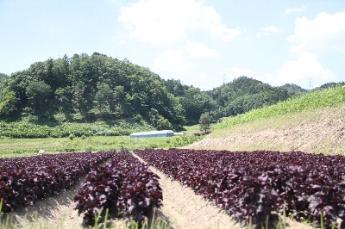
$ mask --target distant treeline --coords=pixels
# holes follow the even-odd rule
[[[187,123],[193,124],[198,122],[200,115],[205,112],[209,112],[212,119],[216,122],[220,117],[234,116],[238,114],[244,113],[250,110],[272,104],[288,99],[290,97],[299,95],[308,91],[294,84],[287,84],[280,87],[273,87],[260,81],[243,76],[228,83],[208,91],[201,91],[198,88],[182,85],[180,81],[174,80],[167,80],[166,83],[170,92],[179,97],[182,102],[183,107],[185,111],[185,116]]]
[[[236,78],[232,83],[225,84],[210,91],[202,91],[196,87],[184,85],[178,80],[164,80],[148,69],[134,64],[126,60],[120,60],[98,53],[94,53],[90,56],[86,54],[76,54],[71,57],[65,57],[57,59],[50,59],[32,64],[28,69],[14,73],[9,76],[0,73],[0,120],[15,121],[25,118],[37,123],[54,122],[58,116],[61,122],[93,122],[99,120],[111,121],[123,119],[136,121],[144,121],[157,129],[182,129],[185,124],[197,124],[201,114],[208,111],[215,122],[220,117],[236,115],[260,107],[278,102],[307,91],[295,85],[290,84],[279,87],[273,87],[260,81],[245,77]]]

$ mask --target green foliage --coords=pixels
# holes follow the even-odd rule
[[[181,129],[184,123],[184,111],[176,97],[167,90],[165,83],[159,76],[147,69],[131,63],[127,60],[121,61],[95,52],[90,56],[86,54],[74,55],[70,59],[66,56],[59,59],[49,59],[43,62],[37,62],[24,71],[14,73],[6,82],[6,90],[14,92],[17,99],[14,110],[19,114],[17,118],[33,115],[38,117],[39,122],[44,124],[48,121],[54,121],[54,117],[60,113],[64,114],[65,121],[92,122],[99,120],[108,121],[126,119],[139,116],[150,124],[160,128],[163,126],[176,129]],[[5,97],[0,95],[0,103],[4,109],[3,118],[14,117],[6,110],[11,110],[14,99],[12,94]],[[150,123],[149,111],[154,108],[158,113],[157,117],[160,122]]]
[[[224,118],[220,123],[215,125],[215,128],[219,128],[219,129],[231,127],[235,125],[245,123],[256,120],[261,119],[273,117],[289,113],[306,111],[313,110],[324,107],[333,107],[345,102],[345,87],[337,87],[335,88],[327,89],[319,91],[311,92],[299,97],[293,98],[283,102],[280,102],[274,105],[267,107],[250,111],[250,112],[233,117]]]
[[[50,111],[52,109],[50,104],[52,100],[52,96],[53,96],[51,87],[49,85],[42,81],[34,81],[29,83],[26,89],[26,94],[28,102],[29,107],[32,112],[32,114],[36,115],[39,117],[48,117],[49,119]]]
[[[165,82],[170,93],[171,93],[178,97],[179,101],[181,104],[184,111],[185,118],[187,124],[197,124],[202,113],[217,109],[216,103],[206,91],[201,91],[200,89],[190,86],[182,85],[181,81],[175,80],[168,80]]]
[[[15,93],[12,91],[5,91],[1,97],[0,104],[0,117],[9,117],[14,114],[17,110],[17,99]]]
[[[244,76],[236,79],[232,82],[221,86],[212,90],[209,93],[216,102],[218,107],[219,108],[210,114],[216,119],[227,116],[232,116],[247,112],[247,111],[276,103],[287,99],[295,94],[291,93],[289,94],[287,90],[283,88],[273,87],[260,81],[249,78]]]
[[[6,74],[2,73],[0,73],[0,81],[4,81],[9,78],[8,77]]]
[[[75,122],[90,123],[98,121],[112,122],[116,120],[129,119],[143,121],[158,129],[169,129],[182,130],[184,124],[198,124],[200,117],[202,113],[209,112],[211,122],[215,122],[220,118],[226,116],[232,116],[281,101],[298,94],[304,90],[295,85],[287,85],[280,87],[273,87],[256,80],[245,77],[241,77],[210,91],[203,91],[192,86],[183,85],[179,80],[164,80],[148,69],[131,63],[127,60],[120,60],[98,53],[93,53],[91,56],[84,54],[54,59],[49,59],[43,62],[34,63],[26,70],[14,73],[9,77],[0,74],[0,115],[2,120],[11,120],[18,121],[27,119],[43,125],[53,122],[61,123],[68,122]],[[48,136],[44,132],[43,136]]]
[[[320,90],[325,89],[332,88],[340,86],[345,86],[345,82],[328,82],[330,83],[326,83],[318,87],[313,89],[314,91],[316,90]]]
[[[171,124],[168,120],[163,117],[159,117],[158,121],[157,122],[157,129],[160,130],[172,129],[172,125]]]
[[[4,87],[5,87],[5,83],[8,78],[8,76],[6,74],[0,73],[0,97],[1,99],[1,95]]]
[[[108,124],[104,122],[88,123],[69,123],[67,122],[53,126],[35,124],[31,122],[27,121],[13,122],[0,122],[0,136],[15,138],[40,138],[55,137],[53,138],[67,137],[73,135],[77,137],[84,136],[111,136],[128,135],[131,133],[138,131],[143,131],[153,129],[148,124],[141,122],[134,123],[129,120],[118,120],[117,122]],[[35,116],[31,116],[32,120]]]
[[[200,117],[200,122],[199,120],[200,126],[200,130],[205,133],[205,134],[209,132],[210,130],[211,121],[209,113],[203,113]]]
[[[75,137],[75,135],[73,134],[71,134],[67,137],[71,140],[73,140]]]
[[[281,86],[278,88],[284,89],[286,90],[289,96],[289,97],[299,95],[301,95],[307,92],[307,90],[302,88],[299,86],[295,84],[285,84]]]
[[[97,91],[95,95],[95,101],[94,101],[96,105],[98,110],[100,113],[104,113],[114,111],[114,106],[113,102],[115,101],[113,94],[113,90],[110,88],[109,84],[105,83],[98,83],[97,87]]]

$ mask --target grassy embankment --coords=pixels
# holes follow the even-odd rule
[[[239,115],[235,117],[225,118],[218,124],[214,126],[215,130],[218,131],[218,130],[231,128],[238,125],[254,121],[261,119],[266,119],[274,117],[281,116],[288,114],[300,112],[311,111],[321,108],[330,107],[335,107],[345,103],[345,87],[338,87],[336,88],[323,90],[309,93],[302,96],[278,103],[277,104],[259,109],[253,110],[244,114]]]
[[[23,139],[4,138],[0,140],[0,157],[25,156],[33,155],[41,150],[48,152],[62,152],[85,151],[99,151],[123,149],[125,148],[130,150],[134,149],[155,148],[168,148],[177,147],[190,144],[200,139],[201,138],[188,134],[185,136],[179,136],[167,138],[166,137],[158,138],[136,139],[132,139],[127,136],[98,136],[86,137],[64,138],[45,138]]]
[[[320,153],[345,153],[345,144],[343,143],[345,139],[345,87],[338,87],[336,88],[313,92],[270,106],[254,110],[238,116],[225,118],[219,123],[213,126],[213,133],[203,140],[192,145],[190,148],[203,149],[212,149],[243,150],[278,150],[282,151],[297,150]]]

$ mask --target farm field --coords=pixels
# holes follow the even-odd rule
[[[182,136],[166,138],[138,139],[131,139],[127,136],[97,136],[89,137],[59,138],[35,138],[31,139],[13,138],[0,138],[0,157],[25,156],[35,155],[37,153],[41,150],[48,152],[62,152],[85,151],[93,151],[118,150],[124,148],[131,150],[133,149],[156,148],[163,148],[178,147],[191,144],[193,142],[202,139],[199,137],[193,136],[187,133],[187,136]]]
[[[345,161],[345,156],[331,156],[315,155],[298,152],[285,153],[264,151],[248,152],[206,151],[170,149],[172,150],[149,150],[135,151],[136,154],[171,178],[192,189],[198,194],[214,203],[238,222],[251,225],[256,228],[279,227],[279,215],[288,215],[300,221],[307,221],[316,226],[344,228],[345,212],[344,192],[345,178],[345,171],[343,165]]]
[[[1,176],[1,191],[2,212],[10,212],[19,208],[35,204],[39,200],[58,194],[60,190],[67,189],[76,184],[80,177],[86,174],[94,166],[103,162],[110,157],[110,153],[98,153],[94,154],[90,153],[73,153],[69,154],[61,154],[43,155],[31,157],[27,157],[4,159],[0,160]]]
[[[345,129],[344,120],[343,89],[335,88],[287,101],[285,105],[276,105],[231,118],[213,126],[213,132],[204,138],[194,136],[199,130],[197,125],[187,127],[186,135],[172,138],[140,139],[131,139],[126,136],[108,136],[26,139],[0,138],[0,149],[1,157],[19,157],[18,159],[2,159],[1,173],[5,181],[11,166],[19,169],[23,164],[33,164],[28,169],[33,176],[21,171],[10,179],[21,180],[21,176],[26,176],[26,184],[31,188],[25,191],[19,187],[10,187],[0,194],[5,197],[3,211],[20,222],[10,226],[39,227],[76,228],[86,225],[97,225],[105,220],[115,228],[128,228],[130,223],[136,227],[146,223],[153,223],[158,228],[226,228],[231,224],[230,228],[316,228],[321,225],[342,228],[344,216],[343,193],[345,172],[343,166],[345,159],[339,155],[343,153],[342,133]],[[55,186],[62,182],[67,189],[55,188],[53,193],[49,191],[51,186],[47,177],[53,171],[52,177],[61,176],[67,179],[56,179]],[[298,152],[282,153],[280,151],[294,151],[304,149],[309,152],[336,154],[331,156]],[[240,152],[214,151],[218,149],[248,150],[256,152]],[[193,150],[185,149],[165,150],[161,149],[175,147],[207,149],[209,150]],[[44,191],[30,184],[37,178]],[[72,153],[75,151],[103,151],[103,153]],[[275,110],[276,114],[265,117],[266,110]],[[53,162],[53,169],[48,171],[45,164]],[[40,150],[46,154],[25,158],[20,157],[36,155]],[[125,153],[124,148],[134,150],[135,154]],[[73,170],[70,166],[76,163],[80,166]],[[71,152],[66,154],[51,154],[54,152]],[[16,195],[23,199],[14,202]],[[33,218],[33,221],[26,221],[26,217]],[[108,151],[121,150],[115,154]],[[325,95],[338,98],[333,100]],[[307,140],[309,145],[301,143]],[[138,203],[133,205],[134,198]],[[66,169],[56,169],[60,166]],[[10,182],[11,186],[17,182]],[[48,158],[61,158],[52,160]]]
[[[131,0],[75,1],[0,0],[0,23],[3,34],[0,38],[0,229],[345,229],[345,67],[345,0],[253,1],[215,0]]]
[[[28,226],[23,218],[28,216],[23,212],[23,208],[29,207],[28,212],[32,215],[32,211],[39,213],[41,209],[33,209],[36,204],[43,206],[47,199],[62,196],[74,189],[74,196],[63,204],[59,204],[54,208],[62,208],[64,213],[72,212],[75,208],[82,217],[75,217],[82,220],[67,225],[88,226],[94,226],[108,219],[117,218],[128,218],[140,225],[144,223],[145,218],[152,218],[155,209],[161,207],[162,195],[158,180],[158,176],[149,171],[147,167],[126,150],[119,152],[83,153],[56,154],[8,159],[0,159],[0,166],[1,178],[0,193],[2,204],[2,212],[5,218],[2,217],[1,228],[21,226]],[[47,212],[50,207],[48,203],[48,208],[43,213],[44,217],[48,217]],[[33,224],[33,228],[40,227],[40,224]],[[61,205],[68,205],[67,209]],[[23,214],[17,214],[19,210]],[[75,204],[71,204],[72,199]]]
[[[133,154],[127,151],[91,153],[53,154],[0,160],[0,168],[2,176],[0,193],[3,200],[3,211],[8,220],[1,224],[5,227],[29,226],[33,228],[50,225],[57,228],[104,225],[105,221],[110,228],[127,228],[130,224],[139,227],[143,225],[152,224],[159,228],[224,228],[262,228],[310,228],[319,225],[323,227],[332,225],[336,228],[343,228],[344,213],[344,184],[345,172],[343,166],[345,157],[335,156],[312,155],[299,152],[284,153],[263,151],[252,152],[203,151],[179,149],[161,150],[147,149],[137,150]],[[28,223],[27,217],[35,220]]]

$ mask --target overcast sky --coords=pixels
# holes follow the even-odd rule
[[[45,60],[50,57],[55,58],[76,53],[88,53],[99,52],[121,59],[126,58],[133,62],[147,67],[164,78],[180,79],[184,83],[207,89],[226,83],[239,76],[244,75],[275,85],[287,83],[296,83],[308,89],[330,81],[345,81],[345,0],[339,0],[250,0],[116,0],[0,0],[0,71],[8,74],[29,67],[31,63]]]

